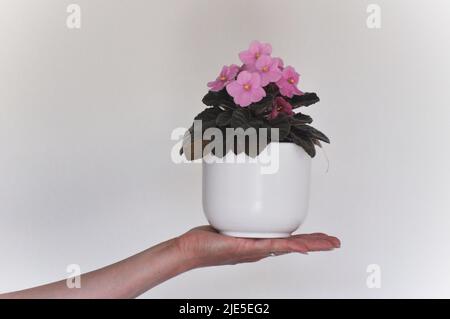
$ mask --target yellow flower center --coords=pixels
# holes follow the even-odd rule
[[[269,69],[268,66],[264,66],[262,69],[263,72],[268,72]]]
[[[296,81],[292,78],[289,78],[288,81],[290,84],[294,84],[295,82]]]
[[[243,88],[245,89],[243,90],[249,91],[251,88],[250,84],[244,84]]]
[[[222,81],[225,81],[227,79],[226,76],[220,76],[220,78],[218,78]]]
[[[258,51],[255,55],[256,59],[258,59],[261,55]]]
[[[278,113],[279,112],[284,108],[282,106],[278,105],[276,109],[277,109]]]

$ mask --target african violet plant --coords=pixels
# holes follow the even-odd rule
[[[292,66],[284,66],[283,59],[276,57],[271,57],[272,49],[270,44],[253,41],[248,50],[239,53],[239,57],[243,64],[240,67],[234,64],[223,67],[216,80],[208,83],[209,91],[201,101],[209,107],[196,116],[194,120],[202,121],[202,133],[209,128],[217,128],[224,132],[228,128],[241,129],[255,128],[256,135],[261,127],[269,130],[278,129],[278,142],[284,142],[295,143],[301,147],[313,158],[316,153],[316,146],[321,147],[321,141],[329,143],[329,139],[323,133],[309,125],[313,121],[310,116],[293,110],[302,107],[306,107],[318,102],[320,98],[314,93],[304,93],[298,89],[299,75]],[[185,137],[181,153],[189,153],[194,144],[194,125],[188,131]],[[225,148],[221,154],[226,154],[230,151],[239,152],[233,145],[230,149]],[[211,141],[201,138],[202,149]],[[193,155],[187,157],[194,160]],[[248,147],[243,150],[248,153]],[[258,139],[258,143],[264,142]]]

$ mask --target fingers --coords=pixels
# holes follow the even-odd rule
[[[328,234],[320,233],[314,233],[310,234],[307,234],[295,235],[290,238],[301,239],[303,239],[308,241],[315,240],[324,240],[328,241],[332,244],[333,248],[340,248],[341,244],[340,240],[336,237],[327,235]]]
[[[341,243],[339,239],[336,237],[332,236],[328,236],[327,240],[330,240],[333,244],[336,247],[334,248],[339,248],[341,247]]]
[[[324,251],[331,250],[335,248],[333,244],[328,240],[324,239],[316,239],[310,238],[312,239],[304,239],[303,242],[308,249],[308,251]]]
[[[280,239],[276,239],[264,240],[265,242],[264,249],[269,256],[272,252],[275,255],[282,254],[290,252],[295,252],[305,254],[309,252],[320,251],[326,251],[334,249],[339,248],[341,244],[338,238],[321,233],[312,234],[296,235],[288,238]]]
[[[258,247],[259,252],[263,255],[268,256],[275,256],[284,254],[292,252],[296,252],[306,254],[308,251],[308,247],[298,240],[293,241],[291,238],[282,238],[278,239],[265,239],[259,240],[255,243]]]
[[[340,247],[340,241],[336,237],[326,236],[320,235],[322,236],[308,235],[293,236],[292,240],[300,242],[307,247],[307,251],[325,251]]]

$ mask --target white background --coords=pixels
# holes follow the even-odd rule
[[[116,0],[76,1],[82,8],[82,29],[70,31],[66,26],[68,0],[0,0],[0,292],[20,289],[64,278],[67,264],[78,263],[85,272],[109,264],[206,222],[201,209],[201,170],[199,165],[174,165],[170,159],[172,129],[190,125],[193,117],[202,109],[201,99],[207,90],[205,83],[215,77],[223,64],[238,63],[237,53],[255,39],[272,43],[275,53],[302,73],[301,90],[318,92],[322,101],[307,110],[316,120],[314,125],[329,135],[333,143],[325,148],[331,164],[327,174],[325,157],[320,153],[314,162],[312,191],[309,216],[300,232],[324,231],[342,238],[342,249],[329,253],[281,256],[253,264],[193,270],[163,284],[142,296],[151,298],[218,297],[292,298],[327,297],[450,297],[450,171],[448,167],[450,160],[450,89],[450,2],[445,0],[422,1],[377,1],[382,10],[382,29],[368,29],[366,25],[368,1],[355,0],[335,1],[216,1],[196,0],[122,1]],[[368,289],[366,266],[377,263],[382,270],[381,289]]]

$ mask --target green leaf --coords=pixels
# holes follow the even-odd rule
[[[234,111],[231,110],[223,112],[217,116],[216,121],[216,125],[220,127],[224,127],[230,125],[233,112]]]
[[[316,139],[312,139],[313,143],[317,146],[321,148],[322,148],[322,145],[320,141]]]
[[[295,133],[294,131],[291,131],[290,136],[295,144],[296,144],[304,149],[307,154],[314,158],[316,154],[316,151],[314,143],[311,138],[305,135]]]
[[[249,123],[250,127],[252,127],[258,130],[260,128],[265,127],[265,125],[264,121],[259,119],[253,118],[254,119],[250,119],[248,123]]]
[[[197,115],[194,119],[195,120],[201,120],[202,122],[202,129],[203,131],[207,129],[208,128],[216,126],[216,120],[218,116],[224,112],[224,111],[217,107],[212,107],[206,109]]]
[[[296,95],[286,100],[292,105],[294,109],[303,106],[307,107],[320,101],[319,97],[314,93],[305,93],[302,95]]]
[[[238,109],[233,112],[230,123],[232,128],[242,128],[245,130],[250,127],[249,120],[250,115],[249,114],[248,110],[244,109]]]
[[[252,111],[257,115],[262,114],[272,109],[273,99],[273,97],[271,96],[265,96],[261,101],[254,103],[251,104],[248,108]]]
[[[330,142],[329,138],[324,134],[318,130],[308,125],[301,125],[293,127],[294,132],[300,132],[305,135],[309,136],[311,138],[319,140],[329,144]]]
[[[291,117],[291,125],[298,125],[305,124],[309,124],[313,122],[313,119],[308,115],[301,113],[297,113]]]
[[[197,120],[206,120],[206,121],[214,119],[221,113],[224,112],[220,108],[216,107],[210,107],[212,108],[207,108],[197,115],[194,119]]]
[[[267,95],[275,96],[279,94],[279,90],[278,86],[274,83],[271,83],[265,87],[265,92],[266,90]]]
[[[226,91],[226,89],[224,89],[218,92],[209,91],[202,100],[203,103],[208,106],[217,106],[215,107],[223,106],[227,108],[229,108],[236,109],[237,107],[233,100],[233,99]]]
[[[279,130],[279,141],[283,141],[289,134],[290,132],[291,126],[289,122],[289,116],[285,114],[281,113],[276,117],[277,118],[268,121],[269,127],[272,128],[278,128]]]

